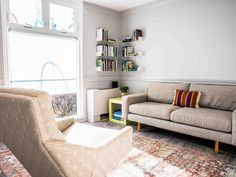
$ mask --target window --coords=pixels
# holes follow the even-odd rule
[[[10,23],[11,23],[28,26],[39,27],[43,27],[42,18],[42,4],[41,0],[9,0],[10,4],[9,3],[10,9]]]
[[[10,84],[15,87],[21,87],[32,88],[46,91],[53,95],[56,94],[62,94],[76,92],[76,49],[77,43],[75,39],[60,38],[56,37],[40,35],[35,35],[22,33],[10,32],[9,38],[10,43],[10,47],[9,51],[10,55]]]
[[[75,4],[69,3],[71,0],[67,2],[59,0],[9,0],[9,11],[10,27],[13,28],[22,28],[22,27],[35,30],[39,28],[42,29],[41,32],[48,33],[53,33],[57,32],[66,33],[72,33],[72,37],[77,31],[76,23],[77,21],[77,13],[76,9],[78,9]]]
[[[53,30],[58,30],[64,32],[75,32],[74,17],[74,10],[71,8],[55,4],[51,3],[50,4],[50,29]]]
[[[9,56],[9,84],[14,87],[20,87],[37,89],[47,91],[52,96],[54,112],[59,116],[66,116],[74,114],[77,114],[77,101],[76,103],[78,93],[77,89],[77,72],[78,48],[77,13],[77,6],[68,0],[67,1],[57,0],[9,0],[9,33],[8,44],[9,48],[8,52]]]

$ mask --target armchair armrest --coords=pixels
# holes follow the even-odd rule
[[[75,123],[75,119],[72,117],[69,117],[65,118],[55,118],[58,128],[61,132],[62,132],[71,126],[71,125]]]
[[[76,144],[71,144],[65,141],[49,141],[45,143],[45,145],[50,154],[65,174],[65,176],[78,177],[90,176],[93,177],[101,176],[105,176],[111,171],[116,168],[119,163],[128,153],[132,147],[132,128],[127,126],[112,136],[107,138],[102,141],[91,146],[82,145]]]
[[[232,114],[232,143],[235,147],[236,145],[236,110],[234,110]]]
[[[143,102],[147,101],[148,95],[147,97],[147,93],[138,93],[140,94],[135,94],[124,96],[122,98],[122,118],[126,119],[128,118],[129,108],[129,107],[131,104]]]

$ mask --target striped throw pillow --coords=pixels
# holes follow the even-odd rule
[[[178,106],[184,107],[199,108],[199,104],[201,93],[197,91],[193,91],[183,90],[176,89],[175,92],[174,100],[173,101],[173,105]]]

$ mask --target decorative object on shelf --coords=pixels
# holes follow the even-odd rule
[[[133,62],[135,61],[129,60],[123,60],[122,65],[122,71],[127,72],[134,71],[138,71],[139,66],[138,66]],[[140,69],[139,71],[141,71]]]
[[[132,36],[132,40],[135,41],[142,41],[143,35],[142,30],[138,29],[137,29],[133,31]]]
[[[132,42],[132,37],[126,37],[122,42],[124,43],[131,42]]]
[[[97,28],[96,35],[96,43],[97,41],[96,50],[96,71],[100,71],[102,72],[106,71],[110,71],[114,72],[117,71],[117,65],[118,51],[117,44],[115,39],[108,38],[108,31],[102,28]]]
[[[129,87],[127,86],[123,86],[121,87],[120,88],[121,93],[122,91],[122,96],[129,94],[128,93]]]

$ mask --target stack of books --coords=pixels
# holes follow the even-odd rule
[[[122,120],[122,111],[120,110],[116,110],[118,111],[114,111],[113,115],[113,119],[118,120]]]
[[[117,47],[108,45],[106,44],[98,44],[96,47],[96,56],[101,57],[99,56],[113,57],[117,57]]]
[[[102,28],[97,28],[96,35],[96,41],[107,41],[108,39],[108,30],[106,30]]]
[[[115,60],[97,59],[96,64],[97,71],[116,71],[117,69],[117,61]]]

